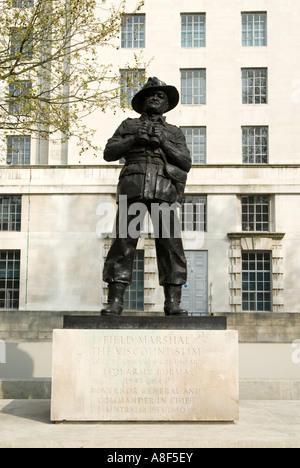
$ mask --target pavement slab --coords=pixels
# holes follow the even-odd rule
[[[175,448],[300,448],[300,401],[240,401],[240,421],[233,423],[71,423],[52,424],[50,420],[50,400],[0,400],[0,448]]]

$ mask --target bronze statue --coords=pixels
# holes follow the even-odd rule
[[[127,212],[125,218],[128,227],[133,218],[129,208],[138,201],[151,213],[151,208],[159,204],[170,207],[182,203],[187,174],[191,167],[191,158],[183,132],[178,127],[168,124],[163,114],[175,108],[179,102],[179,93],[175,87],[167,85],[156,78],[150,78],[142,90],[135,95],[132,101],[132,108],[140,114],[140,118],[125,120],[108,142],[104,152],[104,159],[109,162],[124,158],[125,164],[120,176],[117,194],[118,203],[124,196],[127,201]],[[165,298],[164,312],[168,316],[184,316],[189,314],[180,308],[182,287],[187,282],[187,266],[181,236],[175,234],[175,227],[179,222],[176,210],[171,210],[171,224],[168,235],[162,235],[165,218],[160,212],[160,226],[157,230],[155,238],[160,285],[164,286]],[[134,258],[138,240],[137,235],[120,235],[121,204],[119,204],[116,237],[109,252],[104,266],[103,279],[109,284],[108,307],[100,312],[106,316],[121,315],[123,311],[123,299],[126,288],[131,283]]]

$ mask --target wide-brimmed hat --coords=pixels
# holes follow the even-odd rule
[[[147,96],[151,90],[163,91],[168,97],[169,102],[169,106],[166,112],[168,112],[175,108],[178,104],[180,98],[178,90],[173,86],[169,86],[155,77],[147,79],[148,81],[140,91],[133,97],[132,102],[132,107],[137,113],[142,114],[143,110],[143,105],[145,96]]]

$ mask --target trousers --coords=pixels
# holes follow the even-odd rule
[[[177,285],[184,285],[187,281],[187,264],[182,242],[180,222],[177,211],[173,205],[153,201],[137,200],[129,200],[125,206],[119,206],[116,221],[116,235],[106,259],[103,272],[103,280],[108,283],[121,282],[119,283],[131,284],[135,255],[139,238],[141,234],[143,225],[143,221],[147,212],[149,212],[151,217],[154,230],[155,241],[160,285],[170,284]]]

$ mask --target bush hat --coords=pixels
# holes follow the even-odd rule
[[[166,112],[168,112],[175,108],[178,104],[180,98],[178,90],[173,86],[169,86],[155,77],[147,79],[149,80],[140,91],[133,97],[132,102],[132,107],[137,113],[142,114],[143,108],[144,99],[152,90],[162,91],[168,96],[169,106]]]

